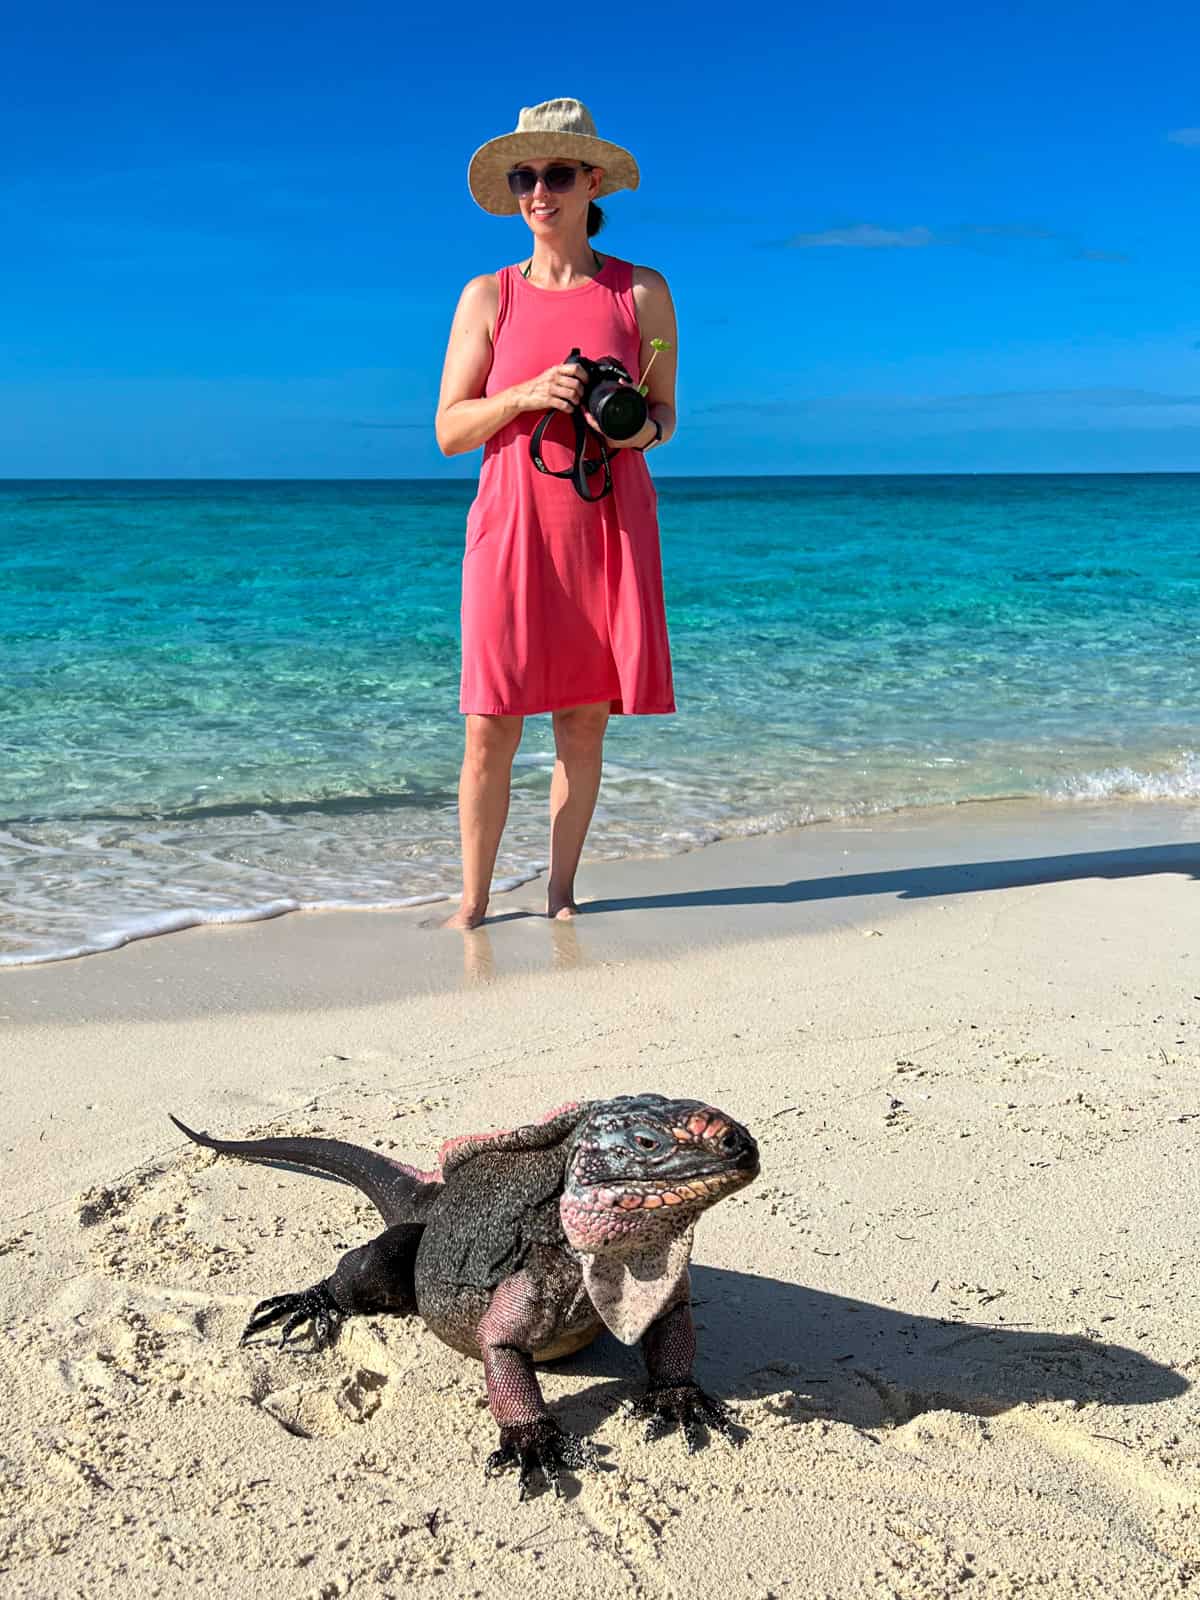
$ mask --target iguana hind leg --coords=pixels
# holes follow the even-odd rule
[[[691,1375],[695,1351],[695,1336],[690,1304],[685,1298],[652,1324],[641,1341],[649,1379],[645,1394],[630,1403],[629,1410],[634,1417],[646,1419],[645,1439],[655,1442],[677,1426],[683,1434],[689,1455],[704,1445],[706,1429],[718,1432],[739,1446],[746,1436],[736,1429],[729,1408],[700,1389]]]
[[[242,1334],[241,1343],[283,1322],[279,1344],[286,1345],[292,1333],[307,1321],[312,1324],[314,1348],[320,1349],[335,1342],[344,1319],[355,1314],[412,1314],[416,1309],[413,1269],[423,1225],[402,1223],[390,1227],[369,1243],[345,1253],[332,1275],[315,1286],[298,1292],[270,1297],[256,1306]]]

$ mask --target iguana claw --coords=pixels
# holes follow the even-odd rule
[[[492,1452],[485,1464],[485,1476],[492,1476],[511,1465],[519,1467],[519,1500],[525,1501],[535,1472],[540,1472],[546,1485],[557,1496],[561,1496],[559,1468],[587,1469],[596,1465],[599,1458],[596,1447],[583,1439],[563,1432],[553,1418],[543,1417],[534,1421],[501,1425],[499,1448]]]
[[[321,1283],[299,1292],[268,1297],[256,1306],[241,1336],[240,1343],[245,1344],[251,1337],[284,1320],[279,1346],[285,1346],[292,1333],[306,1321],[312,1322],[314,1348],[321,1349],[332,1345],[336,1340],[345,1314],[333,1298],[325,1284]]]
[[[720,1433],[738,1447],[744,1442],[745,1434],[737,1429],[729,1409],[721,1402],[708,1395],[693,1383],[651,1387],[639,1398],[628,1402],[628,1412],[633,1417],[646,1419],[645,1440],[653,1443],[678,1426],[683,1434],[687,1451],[690,1455],[704,1445],[706,1428]]]

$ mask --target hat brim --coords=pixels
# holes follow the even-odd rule
[[[472,196],[481,208],[493,215],[516,215],[520,209],[519,202],[508,188],[507,172],[522,160],[564,157],[602,168],[605,172],[597,194],[603,196],[621,189],[637,189],[640,179],[639,166],[629,151],[605,140],[577,133],[526,131],[499,136],[480,147],[471,158],[468,171],[468,182]]]

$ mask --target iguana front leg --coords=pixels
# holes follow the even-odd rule
[[[647,1441],[656,1441],[677,1426],[682,1430],[689,1455],[704,1445],[706,1428],[721,1433],[735,1445],[741,1445],[745,1435],[737,1431],[727,1406],[702,1391],[691,1376],[696,1342],[689,1298],[683,1298],[651,1325],[641,1340],[649,1381],[645,1394],[629,1404],[632,1416],[647,1419],[645,1434]]]
[[[345,1317],[357,1314],[410,1314],[417,1310],[413,1278],[416,1251],[424,1226],[402,1222],[389,1228],[369,1243],[345,1253],[331,1276],[306,1290],[270,1297],[257,1305],[241,1336],[241,1343],[283,1321],[279,1345],[284,1346],[293,1332],[308,1320],[312,1323],[315,1348],[320,1349],[335,1342]]]
[[[540,1472],[547,1486],[560,1496],[559,1468],[579,1469],[594,1466],[599,1458],[595,1446],[575,1436],[566,1434],[549,1414],[533,1368],[532,1351],[544,1345],[548,1321],[547,1308],[528,1272],[522,1271],[498,1285],[477,1331],[483,1361],[489,1408],[500,1430],[500,1444],[485,1463],[485,1475],[490,1476],[514,1464],[519,1470],[519,1500],[525,1500],[535,1472]]]

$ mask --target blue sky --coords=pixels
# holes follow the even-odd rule
[[[737,8],[663,3],[540,9],[463,4],[415,22],[396,4],[49,4],[9,28],[0,112],[4,242],[0,257],[0,476],[474,476],[477,455],[443,461],[432,438],[432,415],[449,317],[464,280],[523,255],[524,224],[479,212],[465,188],[466,161],[477,144],[514,126],[519,105],[570,93],[590,104],[602,134],[630,146],[642,164],[641,190],[611,197],[601,246],[666,272],[680,313],[681,426],[657,473],[1200,469],[1200,15],[1194,5],[1012,4]]]

